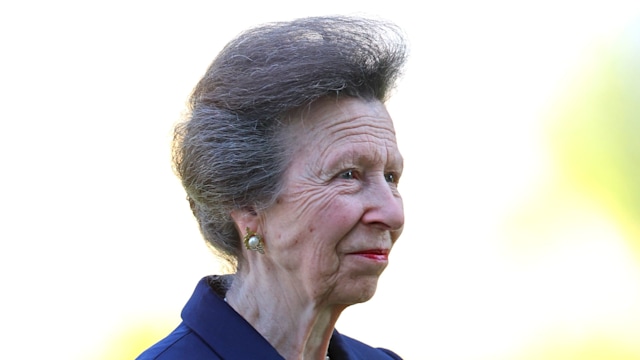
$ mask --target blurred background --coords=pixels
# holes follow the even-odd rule
[[[389,104],[406,164],[401,186],[405,201],[406,226],[373,300],[346,310],[337,329],[373,345],[391,348],[407,359],[513,360],[564,359],[640,359],[640,1],[425,1],[338,1],[306,2],[122,1],[100,2],[63,0],[0,3],[0,158],[2,166],[0,181],[0,273],[3,290],[0,299],[0,327],[5,335],[0,355],[4,359],[132,359],[179,323],[179,313],[201,276],[222,271],[204,244],[170,165],[169,146],[173,124],[180,118],[188,94],[222,46],[240,31],[259,23],[313,15],[340,14],[365,15],[394,21],[407,32],[411,53],[406,72]]]

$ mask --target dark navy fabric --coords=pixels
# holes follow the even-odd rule
[[[173,332],[138,356],[135,360],[213,360],[217,359],[232,360],[283,360],[283,358],[251,325],[222,299],[209,285],[207,278],[203,278],[198,284],[193,294],[182,311],[182,321]],[[329,353],[332,360],[379,360],[401,359],[398,355],[386,349],[372,347],[334,331],[330,342]]]

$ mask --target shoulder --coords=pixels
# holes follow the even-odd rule
[[[181,314],[183,321],[173,332],[140,355],[136,360],[193,360],[202,359],[212,360],[225,358],[230,359],[273,359],[282,360],[282,358],[272,346],[243,318],[225,302],[211,285],[209,277],[204,277],[198,284],[191,297],[185,305]]]
[[[186,358],[191,359],[221,359],[200,337],[182,322],[177,328],[166,337],[155,344],[146,350],[135,359],[137,360],[181,360]]]
[[[371,346],[350,337],[340,334],[336,330],[333,335],[331,346],[335,348],[330,351],[348,354],[348,359],[367,359],[365,360],[373,359],[388,360],[392,359],[397,360],[402,360],[402,358],[394,352],[388,349]]]

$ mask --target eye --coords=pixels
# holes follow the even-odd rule
[[[341,179],[351,180],[352,179],[357,179],[358,177],[357,173],[355,170],[351,169],[352,170],[347,170],[341,173],[340,173],[338,177]]]
[[[399,176],[398,176],[394,173],[385,173],[384,175],[385,179],[387,182],[397,184],[399,181]]]

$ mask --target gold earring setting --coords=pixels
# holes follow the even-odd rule
[[[252,231],[247,227],[246,229],[246,233],[243,240],[244,240],[245,247],[249,250],[256,251],[264,255],[264,245],[263,240],[261,236]]]

